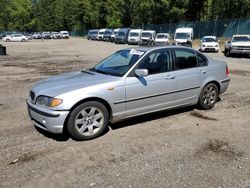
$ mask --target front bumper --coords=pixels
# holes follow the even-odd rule
[[[63,133],[63,127],[66,119],[69,113],[69,111],[55,111],[44,108],[31,103],[28,99],[26,102],[27,102],[28,112],[31,119],[34,125],[40,128],[50,132],[52,133],[59,134]]]
[[[219,47],[201,47],[200,49],[201,51],[214,52],[218,52],[219,51]]]
[[[246,48],[231,48],[230,53],[237,54],[250,54],[250,48],[244,49]]]

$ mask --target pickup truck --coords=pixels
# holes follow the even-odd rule
[[[230,56],[233,54],[248,54],[250,57],[250,35],[233,35],[231,42],[230,40],[225,42],[225,56],[229,57]]]

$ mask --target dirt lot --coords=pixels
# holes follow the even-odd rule
[[[116,50],[126,46],[99,42],[93,42],[82,39],[70,39],[67,40],[33,41],[25,43],[5,43],[9,55],[0,58],[0,173],[0,187],[149,187],[226,187],[250,187],[250,67],[250,59],[242,58],[227,58],[221,53],[215,54],[211,53],[207,54],[217,59],[227,60],[230,70],[231,83],[228,92],[221,96],[221,100],[211,111],[200,111],[192,107],[184,109],[153,114],[112,125],[105,135],[94,140],[83,142],[77,142],[65,136],[56,136],[37,131],[31,123],[27,113],[25,99],[31,86],[39,80],[56,74],[89,67]]]

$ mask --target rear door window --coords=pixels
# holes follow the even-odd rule
[[[192,51],[179,49],[175,49],[176,63],[176,69],[178,70],[197,67],[199,66],[197,59],[196,54],[194,51]]]

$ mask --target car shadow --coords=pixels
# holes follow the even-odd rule
[[[48,138],[55,140],[59,142],[64,142],[70,139],[71,138],[67,131],[64,131],[63,134],[54,134],[40,128],[35,126],[35,128],[39,133]]]
[[[243,58],[250,59],[250,54],[231,54],[230,57],[233,58]],[[221,51],[224,55],[226,58],[227,56],[225,54],[225,51]]]
[[[114,130],[131,126],[138,124],[155,120],[162,118],[164,118],[175,115],[184,113],[190,111],[194,110],[195,108],[195,106],[190,106],[182,108],[181,108],[169,110],[165,110],[163,111],[146,114],[131,118],[124,120],[123,121],[112,124],[110,126],[111,129]]]

